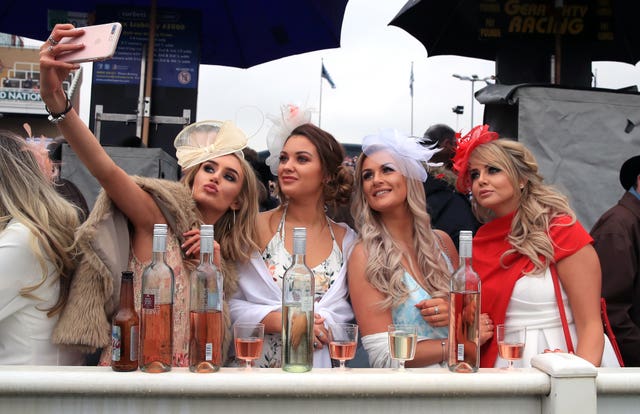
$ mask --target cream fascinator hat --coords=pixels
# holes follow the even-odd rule
[[[376,135],[370,135],[363,138],[362,143],[362,150],[365,155],[370,156],[378,151],[389,151],[399,164],[400,172],[406,177],[422,181],[423,183],[427,178],[427,166],[437,166],[442,164],[435,164],[429,163],[431,156],[441,150],[423,146],[414,138],[408,136],[394,129],[383,129]]]
[[[223,121],[208,120],[194,123],[188,126],[181,131],[174,140],[174,144],[179,165],[185,170],[209,160],[233,153],[240,157],[245,158],[241,150],[247,146],[247,138],[245,134],[230,121]]]

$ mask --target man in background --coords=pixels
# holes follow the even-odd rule
[[[626,367],[640,366],[640,192],[640,154],[625,161],[620,170],[620,182],[626,191],[618,203],[602,215],[591,230],[591,234],[595,241],[594,246],[598,254],[602,270],[602,296],[607,300],[607,312],[611,326],[619,346]]]

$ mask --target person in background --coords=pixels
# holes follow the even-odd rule
[[[452,128],[445,124],[433,124],[425,132],[420,144],[433,149],[440,149],[433,156],[431,160],[432,164],[442,164],[441,166],[435,167],[430,167],[430,171],[435,178],[443,179],[452,186],[455,186],[457,176],[453,170],[453,163],[452,159],[455,154],[456,146],[456,141],[459,136]]]
[[[76,29],[70,24],[58,24],[40,50],[40,93],[51,118],[79,158],[104,188],[88,219],[79,230],[77,239],[84,256],[72,282],[69,302],[54,333],[54,338],[60,343],[83,345],[91,351],[105,346],[101,362],[104,366],[110,361],[110,318],[116,304],[121,271],[126,269],[134,271],[134,295],[136,309],[140,309],[141,273],[151,259],[154,223],[166,223],[170,227],[167,242],[167,260],[175,273],[173,366],[188,366],[189,324],[189,275],[197,263],[199,252],[199,225],[214,224],[216,241],[220,244],[218,257],[224,276],[224,294],[228,299],[236,288],[235,262],[247,261],[257,239],[255,221],[258,210],[257,182],[252,167],[243,159],[242,150],[247,144],[246,135],[230,122],[206,121],[193,124],[182,130],[175,139],[176,154],[184,175],[180,182],[130,176],[112,160],[72,107],[62,87],[62,83],[73,69],[80,66],[55,60],[57,55],[66,51],[80,49],[82,45],[57,44],[64,37],[77,37],[83,33],[83,29]],[[230,319],[225,306],[225,332],[223,350],[224,356],[231,342]]]
[[[432,229],[426,207],[422,183],[427,177],[425,166],[434,152],[394,130],[383,130],[379,134],[365,137],[362,143],[363,154],[357,160],[355,174],[356,180],[352,210],[359,237],[348,264],[349,286],[350,296],[362,337],[362,342],[369,356],[369,362],[372,367],[391,367],[386,327],[390,324],[414,324],[418,326],[419,341],[414,359],[407,362],[407,366],[422,367],[436,367],[445,362],[449,319],[449,280],[458,262],[458,253],[449,236],[444,232]]]
[[[485,125],[476,127],[458,142],[454,164],[458,174],[457,189],[462,192],[472,191],[472,205],[477,218],[483,223],[473,240],[473,266],[480,276],[482,284],[481,302],[483,311],[488,312],[495,325],[527,326],[527,335],[523,358],[515,363],[529,368],[531,357],[546,350],[567,349],[551,274],[557,272],[570,333],[577,355],[597,366],[618,366],[613,349],[604,334],[600,314],[600,287],[601,281],[599,261],[590,236],[577,220],[565,196],[544,183],[533,154],[519,142],[500,138]],[[481,348],[481,367],[505,367],[507,362],[498,356],[496,337]]]
[[[591,235],[594,239],[594,246],[599,256],[602,272],[602,296],[607,300],[607,312],[612,329],[619,345],[625,367],[640,366],[640,154],[625,160],[621,168],[619,176],[621,185],[626,191],[618,203],[602,215],[591,230]]]
[[[290,105],[283,113],[282,122],[275,122],[268,140],[270,156],[267,160],[273,174],[277,175],[279,197],[282,203],[278,208],[260,213],[258,220],[259,247],[249,263],[239,268],[239,290],[230,301],[232,320],[236,322],[265,323],[265,336],[262,357],[255,362],[258,367],[274,368],[282,365],[281,355],[282,343],[282,319],[281,308],[283,275],[292,262],[293,227],[307,227],[306,264],[314,271],[315,283],[314,367],[331,367],[328,346],[329,336],[326,328],[330,323],[349,322],[354,318],[348,299],[346,265],[355,237],[354,231],[345,224],[333,222],[327,215],[326,205],[347,204],[351,193],[353,174],[341,165],[345,151],[331,134],[308,122],[310,114]]]
[[[62,159],[62,147],[65,142],[64,138],[55,138],[48,147],[49,157],[52,163],[53,171],[53,177],[54,187],[59,194],[68,201],[78,207],[78,212],[81,223],[85,221],[89,214],[89,209],[85,198],[82,193],[74,183],[66,179],[61,177]]]
[[[246,146],[243,150],[245,158],[253,168],[258,179],[259,201],[259,205],[260,211],[265,211],[273,209],[279,205],[278,199],[272,196],[269,187],[269,182],[272,176],[268,166],[264,162],[259,159],[259,154],[253,149]]]
[[[456,144],[456,133],[449,126],[442,124],[435,124],[428,128],[420,142],[424,146],[433,149],[440,149],[432,156],[431,163],[443,163],[439,167],[428,166],[429,178],[423,184],[426,195],[428,212],[431,218],[432,227],[446,232],[451,237],[457,249],[459,245],[459,233],[463,230],[470,230],[474,235],[480,225],[472,211],[468,197],[455,190],[456,175],[452,170],[452,158],[455,152]]]
[[[6,131],[0,131],[0,170],[2,174],[0,181],[0,365],[83,365],[84,357],[80,352],[54,344],[51,339],[52,332],[61,312],[67,303],[71,278],[76,266],[76,250],[74,246],[74,232],[79,223],[75,208],[56,193],[50,180],[38,162],[43,148],[34,148],[40,144],[29,144],[24,139]]]

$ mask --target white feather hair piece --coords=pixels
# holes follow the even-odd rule
[[[433,155],[441,150],[421,145],[416,139],[408,136],[395,129],[382,129],[378,134],[365,136],[362,141],[362,150],[365,155],[369,156],[381,150],[389,151],[401,161],[401,171],[406,177],[419,180],[425,182],[428,176],[427,167],[441,164],[433,164],[429,162]]]
[[[267,117],[273,124],[267,134],[267,147],[269,151],[269,155],[265,161],[270,168],[272,175],[277,176],[280,154],[286,140],[294,129],[299,126],[311,122],[312,110],[308,108],[304,109],[294,104],[281,105],[281,112],[280,116],[267,115]]]

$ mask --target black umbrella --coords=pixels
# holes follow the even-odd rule
[[[640,13],[640,2],[626,0],[409,0],[389,24],[403,29],[423,43],[429,56],[444,55],[458,55],[500,61],[524,60],[529,64],[542,57],[555,56],[556,64],[560,67],[561,59],[588,64],[592,61],[616,61],[636,64],[640,59],[640,34],[636,20]],[[549,73],[548,64],[544,69]]]
[[[125,10],[129,17],[136,13],[137,7],[150,8],[148,20],[134,21],[135,27],[128,27],[131,32],[143,31],[139,45],[144,45],[144,37],[148,38],[146,52],[136,50],[132,53],[145,54],[146,80],[139,83],[145,99],[150,102],[154,62],[154,44],[157,36],[161,39],[163,34],[155,29],[162,24],[156,18],[158,8],[178,22],[167,30],[179,32],[178,26],[184,26],[183,32],[193,36],[194,40],[186,49],[195,49],[199,56],[194,63],[209,64],[246,68],[288,56],[316,50],[339,47],[342,23],[347,0],[50,0],[44,8],[40,0],[4,0],[0,6],[0,31],[34,39],[47,40],[56,14],[50,10],[81,12],[97,12],[96,20],[100,21],[103,15],[117,15],[114,10]],[[138,112],[144,116],[141,135],[143,142],[147,143],[149,124],[149,115],[140,98]],[[116,59],[123,48],[118,48]],[[113,21],[108,17],[102,23]],[[183,20],[180,15],[190,16]],[[199,37],[199,45],[194,45]],[[184,78],[187,83],[192,78]]]
[[[105,5],[111,8],[126,7],[149,7],[154,1],[159,9],[192,9],[201,12],[200,63],[246,68],[283,57],[316,50],[339,47],[342,23],[347,0],[52,0],[44,3],[39,0],[3,0],[0,6],[0,31],[38,40],[45,40],[50,32],[49,22],[51,18],[48,14],[49,9],[79,12],[94,12],[98,6]]]

